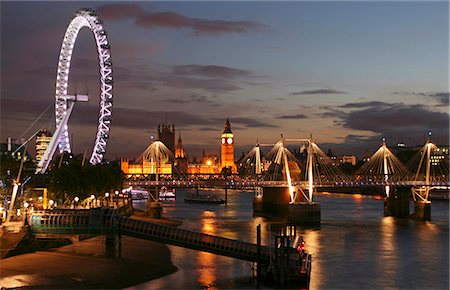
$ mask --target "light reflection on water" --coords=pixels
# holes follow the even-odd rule
[[[420,222],[383,216],[383,199],[359,195],[329,194],[315,197],[322,205],[322,221],[320,229],[298,229],[306,242],[306,248],[313,256],[313,262],[310,289],[379,289],[392,288],[415,289],[448,289],[449,281],[449,256],[448,201],[432,201],[432,222]],[[273,246],[273,231],[281,220],[272,220],[262,217],[254,217],[252,210],[252,192],[228,191],[228,205],[186,204],[183,200],[186,191],[177,190],[177,200],[164,202],[164,216],[182,220],[184,228],[243,241],[256,242],[256,225],[262,224],[262,244]],[[182,288],[195,289],[254,288],[251,263],[230,258],[173,246],[169,246],[172,254],[172,261],[179,269],[176,273],[136,286],[129,289],[153,289]]]

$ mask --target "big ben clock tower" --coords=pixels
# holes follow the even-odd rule
[[[231,130],[230,125],[230,123],[228,117],[225,124],[225,128],[221,136],[221,168],[227,167],[231,167],[232,173],[236,173],[237,172],[237,168],[234,162],[234,135]]]

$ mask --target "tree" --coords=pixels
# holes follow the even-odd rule
[[[59,168],[53,168],[50,173],[51,177],[50,186],[50,190],[54,193],[56,198],[64,200],[71,200],[76,196],[83,200],[93,194],[97,196],[103,195],[106,192],[111,192],[121,189],[124,179],[124,175],[120,169],[120,165],[116,162],[106,162],[96,165],[87,164],[81,167],[82,160],[82,156],[78,155],[71,158],[63,163],[65,164]]]

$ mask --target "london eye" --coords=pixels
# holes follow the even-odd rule
[[[112,113],[113,99],[113,82],[112,63],[109,44],[106,31],[104,30],[103,23],[94,10],[87,8],[82,8],[76,12],[69,25],[66,31],[61,48],[59,58],[56,79],[55,106],[56,130],[48,147],[37,167],[37,173],[44,173],[47,169],[53,155],[58,147],[60,152],[71,152],[68,128],[68,121],[76,102],[84,102],[88,101],[89,97],[85,95],[68,95],[69,76],[71,61],[73,50],[78,34],[83,27],[87,27],[94,35],[98,56],[99,65],[100,87],[100,106],[96,138],[90,159],[90,163],[94,165],[99,163],[103,160],[109,136]]]

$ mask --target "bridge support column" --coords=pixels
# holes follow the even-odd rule
[[[114,234],[107,234],[105,237],[105,257],[108,258],[113,258],[115,257],[116,235]]]
[[[418,201],[414,202],[414,215],[413,213],[412,217],[418,220],[428,221],[431,220],[431,202],[429,201]]]
[[[287,216],[288,211],[288,207],[290,200],[290,195],[288,187],[263,187],[262,206],[262,211],[266,214],[272,214],[276,215]]]
[[[409,188],[401,187],[394,187],[391,192],[389,196],[385,198],[384,203],[384,216],[391,216],[400,218],[409,217],[409,199],[411,192]]]
[[[254,196],[253,199],[253,211],[256,212],[263,212],[263,197],[261,196]]]
[[[321,207],[319,202],[307,203],[306,201],[301,203],[295,203],[289,204],[289,216],[291,224],[299,225],[316,226],[320,226],[321,220]]]

